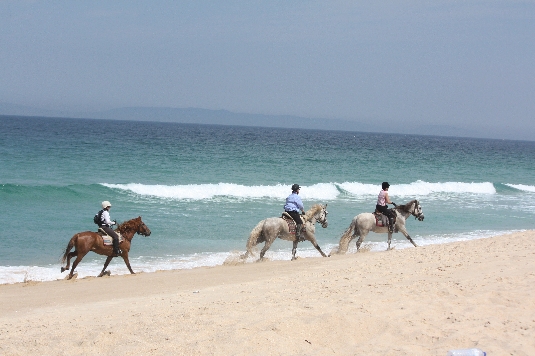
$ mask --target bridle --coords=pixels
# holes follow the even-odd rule
[[[137,233],[142,235],[145,236],[150,236],[147,233],[148,228],[147,227],[142,221],[138,229]]]
[[[415,218],[416,219],[423,220],[423,213],[421,211],[417,214],[416,215],[416,211],[419,206],[419,204],[417,200],[416,203],[413,204],[412,211],[410,212]]]
[[[327,212],[325,207],[322,207],[323,217],[322,221],[318,219],[316,220],[321,224],[323,228],[326,228],[328,225],[327,218],[328,212]]]

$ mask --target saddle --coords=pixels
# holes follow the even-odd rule
[[[289,231],[289,233],[295,235],[296,233],[296,224],[292,217],[287,213],[285,212],[283,212],[281,216],[282,219],[285,220],[288,225]],[[302,233],[303,233],[306,231],[305,226],[305,224],[303,224]]]
[[[113,245],[113,238],[107,234],[104,230],[99,227],[97,232],[103,239],[103,244],[107,246],[109,246]],[[124,241],[124,237],[118,232],[116,232],[119,237],[119,244]]]
[[[389,221],[388,217],[377,210],[376,209],[373,213],[374,216],[376,221],[376,226],[381,227],[388,227]],[[394,227],[397,219],[397,218],[396,214],[393,214],[393,223]]]

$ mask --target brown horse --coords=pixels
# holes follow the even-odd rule
[[[61,267],[61,272],[69,270],[71,257],[76,257],[69,275],[68,279],[72,279],[75,268],[90,250],[100,255],[104,255],[108,256],[101,272],[98,277],[103,276],[108,265],[113,257],[113,247],[104,245],[103,238],[96,232],[86,231],[75,234],[69,242],[63,255],[62,262],[68,261],[66,267]],[[128,256],[133,236],[137,233],[148,237],[151,233],[150,229],[144,224],[140,217],[124,222],[119,225],[115,231],[120,233],[124,237],[124,241],[121,242],[119,246],[122,251],[120,255],[123,259],[131,274],[134,274],[129,262]],[[74,247],[76,251],[69,252]]]

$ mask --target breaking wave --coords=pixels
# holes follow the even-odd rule
[[[279,184],[275,185],[264,185],[248,186],[230,183],[175,185],[148,185],[136,183],[122,184],[113,184],[103,183],[100,185],[113,189],[117,189],[134,193],[143,196],[182,200],[205,200],[217,197],[226,197],[246,199],[266,198],[271,199],[284,199],[289,195],[290,185]],[[476,183],[454,182],[432,183],[419,180],[408,184],[399,184],[390,186],[390,196],[408,196],[413,197],[437,194],[496,194],[496,189],[492,183],[488,182]],[[302,186],[300,193],[303,199],[334,200],[343,195],[350,197],[367,196],[376,196],[381,185],[356,182],[345,182],[343,183],[319,183],[308,186]],[[535,191],[535,187],[521,186],[531,188]]]
[[[503,184],[505,185],[518,190],[529,192],[535,192],[535,186],[526,185],[520,184]]]

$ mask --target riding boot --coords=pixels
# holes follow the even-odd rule
[[[388,220],[389,220],[389,224],[388,229],[390,233],[393,233],[394,229],[394,223],[393,218],[389,217]]]
[[[296,227],[296,239],[301,242],[302,241],[304,241],[304,238],[302,232],[303,225],[301,224],[297,224]]]
[[[119,248],[119,243],[118,238],[112,238],[113,242],[113,256],[116,257],[120,255],[121,253],[120,249]]]

